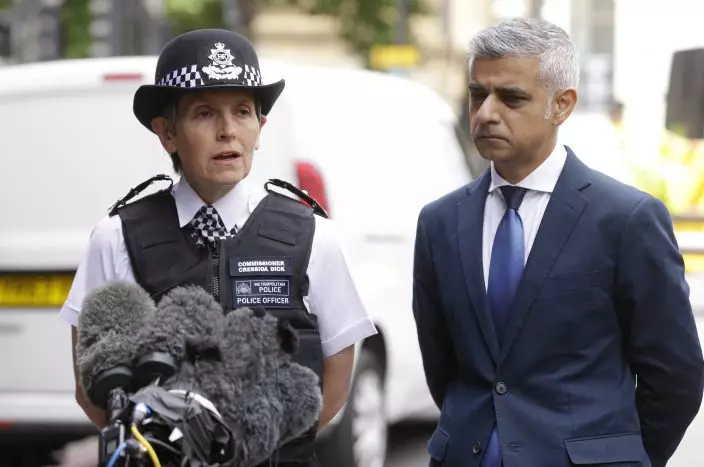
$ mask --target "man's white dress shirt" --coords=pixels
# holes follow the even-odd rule
[[[567,153],[565,148],[562,144],[557,144],[548,158],[528,176],[515,185],[527,189],[518,212],[522,220],[524,231],[525,252],[524,265],[528,257],[552,193],[553,192],[566,161]],[[483,224],[483,268],[486,288],[488,286],[489,270],[494,239],[501,220],[506,210],[506,206],[499,187],[512,185],[498,174],[492,162],[490,170],[491,182],[486,200]]]
[[[309,278],[309,295],[303,299],[309,311],[317,316],[324,357],[331,356],[363,339],[376,333],[376,329],[366,312],[350,275],[339,235],[334,222],[316,215],[313,243],[307,271]],[[118,280],[136,282],[124,241],[120,216],[107,216],[101,220],[92,232],[87,253],[78,268],[67,299],[59,314],[62,319],[71,325],[76,326],[84,297],[94,289],[106,283]],[[266,193],[263,189],[258,190],[246,179],[237,184],[230,192],[213,204],[228,231],[234,227],[241,228]],[[186,226],[205,203],[182,176],[172,189],[181,228]]]

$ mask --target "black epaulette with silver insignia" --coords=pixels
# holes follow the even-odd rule
[[[328,214],[324,208],[313,198],[304,191],[290,183],[279,179],[270,179],[264,185],[266,191],[271,192],[268,186],[270,184],[288,190],[303,200],[312,208],[314,213],[328,219]]]
[[[164,190],[170,190],[173,186],[173,179],[167,175],[159,174],[139,184],[131,189],[128,193],[109,208],[109,216],[113,216],[116,215],[119,209],[127,204],[127,202],[136,196],[148,187],[148,186],[157,181],[170,181],[170,186]]]

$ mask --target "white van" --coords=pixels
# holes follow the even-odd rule
[[[380,333],[361,345],[350,403],[320,437],[320,455],[324,466],[327,453],[334,451],[336,467],[382,467],[386,449],[386,426],[410,419],[433,419],[438,415],[426,386],[411,307],[413,243],[418,212],[424,204],[468,182],[471,178],[456,130],[456,118],[450,107],[432,91],[409,80],[361,70],[318,68],[264,60],[261,67],[266,82],[285,77],[287,85],[264,127],[251,178],[262,184],[273,176],[291,181],[320,201],[344,231],[349,261],[360,293]],[[154,136],[142,127],[132,114],[132,96],[138,85],[152,81],[157,57],[122,57],[27,64],[0,68],[0,352],[0,442],[20,436],[34,447],[94,433],[74,399],[74,381],[70,348],[70,329],[57,315],[88,242],[90,231],[115,201],[137,184],[158,173],[173,175],[169,159]],[[142,194],[166,187],[163,181]]]

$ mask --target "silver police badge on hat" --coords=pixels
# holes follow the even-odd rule
[[[225,49],[225,44],[219,42],[215,44],[215,49],[210,49],[211,53],[208,57],[211,61],[211,65],[203,67],[202,70],[212,79],[222,80],[223,79],[237,79],[242,71],[242,68],[232,64],[235,57],[230,53],[230,49]]]

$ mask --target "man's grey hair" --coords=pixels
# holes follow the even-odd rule
[[[577,89],[579,82],[579,58],[577,49],[567,33],[561,28],[541,18],[517,18],[504,21],[481,31],[470,40],[468,53],[470,66],[474,58],[506,58],[510,57],[525,58],[537,58],[539,62],[539,80],[552,95],[556,91],[570,88]]]

